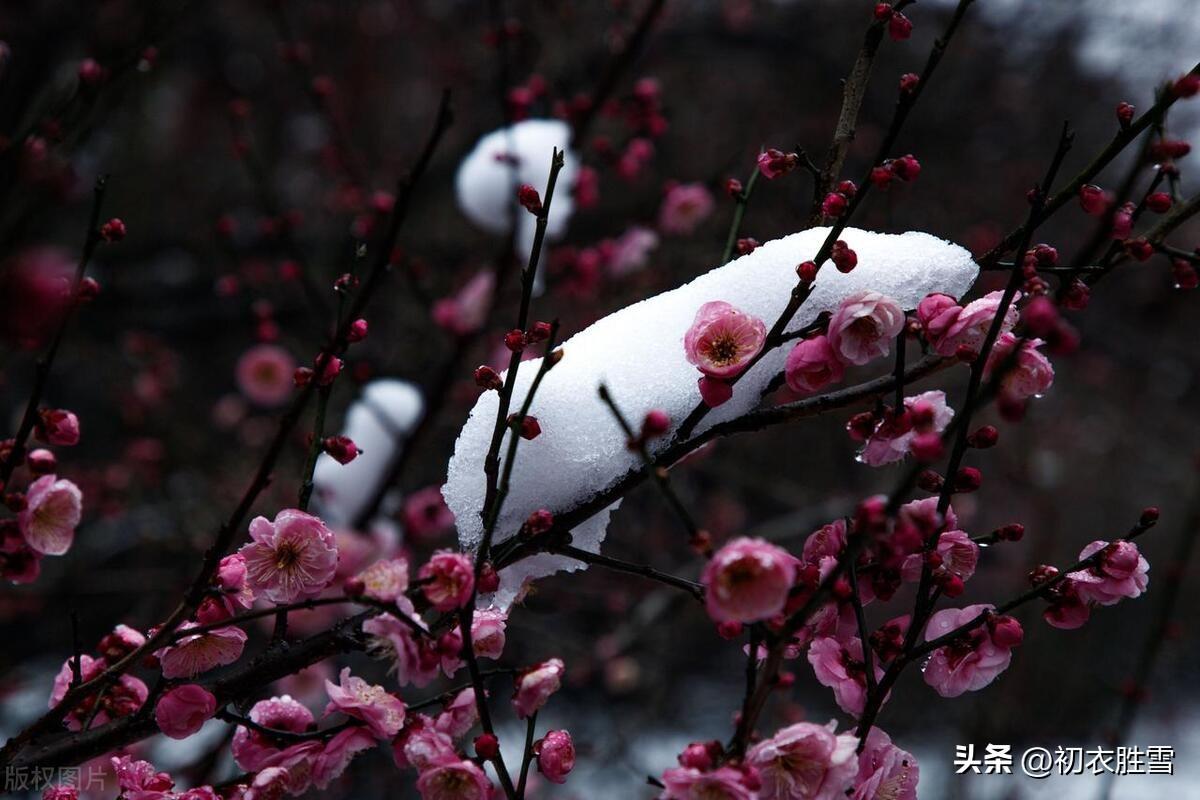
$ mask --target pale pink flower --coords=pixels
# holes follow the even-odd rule
[[[448,733],[438,729],[433,721],[423,715],[418,714],[411,717],[409,722],[393,742],[393,757],[397,766],[401,768],[412,767],[422,772],[439,765],[454,763],[461,759],[456,752],[452,738]]]
[[[303,741],[285,748],[280,748],[277,741],[239,725],[235,731],[231,746],[235,761],[244,771],[255,772],[270,767],[282,767],[290,770],[294,767],[311,761],[323,748],[318,740]],[[315,722],[313,715],[308,709],[287,695],[258,701],[251,709],[248,717],[255,723],[270,729],[298,733],[305,733]],[[290,776],[294,779],[298,777],[298,773]]]
[[[363,594],[372,599],[384,602],[394,602],[405,594],[409,584],[409,569],[407,560],[402,558],[378,560],[356,576],[363,586]]]
[[[706,588],[706,606],[709,616],[717,622],[753,622],[769,618],[783,611],[790,590],[796,579],[797,560],[781,548],[761,539],[742,537],[728,542],[710,559],[700,579]]]
[[[827,330],[828,342],[837,357],[847,364],[863,365],[878,357],[886,356],[890,350],[890,345],[904,326],[905,316],[903,309],[893,300],[875,291],[865,290],[849,296],[842,301],[830,319]]]
[[[933,652],[923,672],[924,681],[944,697],[956,697],[967,691],[974,691],[984,688],[1010,665],[1012,645],[993,636],[990,625],[984,624],[963,634],[953,642]],[[926,640],[933,640],[992,610],[992,605],[978,604],[959,609],[944,609],[932,615],[925,631]]]
[[[496,659],[500,658],[503,652],[506,640],[506,631],[507,613],[495,608],[475,610],[473,617],[471,636],[474,654],[480,658]]]
[[[565,668],[563,661],[557,658],[552,658],[533,666],[518,675],[515,680],[515,691],[512,702],[519,718],[526,719],[541,708],[560,687]]]
[[[253,604],[255,596],[246,579],[246,566],[244,557],[238,552],[224,557],[220,563],[213,583],[219,591],[219,597],[206,597],[197,612],[197,619],[203,623],[214,623],[249,609]]]
[[[369,649],[374,655],[390,660],[399,686],[411,685],[425,687],[437,677],[442,655],[422,639],[418,639],[411,627],[390,614],[384,613],[363,622],[363,631],[372,637]],[[404,608],[401,613],[409,613]]]
[[[444,708],[435,719],[433,724],[435,729],[453,738],[460,738],[473,728],[479,722],[478,709],[474,688],[469,687],[459,692]]]
[[[703,185],[696,183],[674,185],[668,189],[665,195],[659,212],[658,223],[660,230],[667,234],[684,236],[690,234],[712,213],[715,204],[711,193]]]
[[[114,663],[146,643],[146,637],[139,631],[123,624],[117,624],[111,632],[102,637],[97,646],[97,651],[100,657],[111,663]]]
[[[766,327],[762,320],[746,314],[724,301],[712,301],[702,305],[698,310],[691,326],[684,336],[684,347],[687,360],[709,378],[726,379],[736,376],[743,368],[762,348],[766,335]]]
[[[371,733],[361,727],[351,727],[337,733],[325,744],[313,762],[311,777],[313,785],[320,789],[326,788],[332,781],[341,776],[356,755],[375,746],[376,742]]]
[[[999,337],[990,353],[984,373],[984,380],[989,379],[995,370],[1007,368],[1000,382],[1000,392],[1007,399],[1018,401],[1044,394],[1053,383],[1054,369],[1049,360],[1037,349],[1045,343],[1040,339],[1031,339],[1023,341],[1013,364],[1009,365],[1010,357],[1018,341],[1014,334],[1006,332]]]
[[[834,351],[827,337],[822,334],[814,337],[800,341],[788,354],[785,367],[785,379],[789,388],[800,394],[812,394],[831,384],[841,381],[844,377],[845,367]]]
[[[973,576],[978,559],[979,547],[966,532],[959,530],[941,532],[935,551],[942,559],[942,567],[965,582]],[[902,576],[905,581],[918,581],[922,572],[923,554],[915,553],[906,557],[902,566]]]
[[[864,749],[858,759],[858,770],[850,800],[918,800],[917,789],[920,771],[918,763],[912,754],[894,745],[887,734],[874,726],[867,735]]]
[[[1105,606],[1112,605],[1125,598],[1136,598],[1146,590],[1149,582],[1148,574],[1149,564],[1139,551],[1135,543],[1121,540],[1111,543],[1099,539],[1086,546],[1080,553],[1080,560],[1088,558],[1103,550],[1100,560],[1089,568],[1068,574],[1067,579],[1081,600]]]
[[[620,278],[643,269],[648,262],[651,254],[659,245],[659,236],[651,229],[634,225],[613,242],[606,268],[611,276]]]
[[[933,308],[927,309],[925,318],[918,307],[918,317],[926,327],[927,338],[936,353],[945,356],[953,356],[960,347],[978,353],[1000,308],[1003,291],[994,291],[962,307],[956,312],[948,306],[941,306],[941,300],[935,314]],[[1009,332],[1017,322],[1018,314],[1015,303],[1020,297],[1019,292],[1007,308],[1000,333]],[[922,304],[931,300],[928,296]]]
[[[66,553],[72,545],[75,531],[82,517],[82,492],[74,483],[65,479],[59,479],[54,475],[44,475],[30,484],[26,492],[26,506],[18,515],[18,525],[26,542],[32,550],[44,555],[61,555]]]
[[[953,347],[947,354],[937,347],[946,339],[948,331],[962,313],[962,308],[955,299],[945,294],[936,293],[928,295],[917,305],[916,316],[925,332],[926,338],[940,355],[954,355]]]
[[[843,800],[857,769],[856,748],[859,740],[851,733],[836,734],[836,721],[823,726],[812,723],[801,722],[782,729],[773,736],[751,747],[747,754],[746,761],[757,769],[762,785],[759,795],[760,800]]]
[[[880,422],[875,431],[864,444],[859,454],[859,460],[869,466],[881,466],[901,460],[909,453],[914,438],[918,433],[910,424],[900,425],[901,420],[890,415]],[[933,425],[927,432],[942,433],[953,417],[955,412],[946,401],[945,393],[941,390],[933,390],[917,395],[905,398],[904,403],[906,409],[910,410],[920,402],[932,406],[934,412]]]
[[[381,686],[369,684],[363,679],[352,676],[348,667],[341,670],[339,685],[327,680],[325,687],[330,700],[324,712],[326,716],[339,712],[365,722],[369,730],[379,739],[390,739],[400,731],[405,719],[405,705],[400,699],[389,693]]]
[[[428,486],[412,493],[405,498],[401,514],[407,535],[419,539],[426,539],[442,532],[454,525],[455,517],[445,504],[440,486]]]
[[[200,730],[204,723],[214,715],[216,708],[216,698],[204,688],[196,684],[184,684],[170,689],[164,693],[155,706],[155,720],[161,732],[172,739],[184,739]]]
[[[485,772],[472,761],[464,760],[437,765],[420,773],[417,783],[417,788],[422,800],[490,800],[493,795],[493,787]]]
[[[271,522],[261,515],[250,522],[249,530],[252,541],[238,551],[245,558],[248,584],[256,591],[274,603],[287,603],[317,595],[332,581],[338,561],[338,552],[333,534],[319,518],[295,509],[284,509]]]
[[[255,774],[251,783],[247,788],[245,794],[239,799],[236,795],[230,800],[280,800],[290,792],[291,775],[286,768],[276,767],[268,767]]]
[[[235,371],[238,388],[251,402],[264,407],[276,407],[287,401],[293,389],[293,377],[296,367],[296,361],[286,349],[273,344],[260,344],[249,349],[238,360]]]
[[[944,525],[946,529],[957,529],[958,518],[952,506],[948,506],[944,518],[938,512],[939,497],[934,496],[908,502],[901,506],[897,516],[900,523],[916,527],[926,538]]]
[[[575,765],[575,749],[569,732],[564,730],[551,730],[534,746],[539,770],[549,781],[558,784],[563,784]]]
[[[703,772],[697,768],[681,767],[666,770],[661,777],[664,788],[658,800],[757,800],[757,792],[748,785],[746,774],[732,767],[725,766],[709,772]]]
[[[817,564],[823,559],[840,555],[845,545],[847,532],[845,519],[838,519],[819,528],[806,538],[802,551],[803,559],[806,563]]]
[[[444,550],[433,554],[428,562],[421,567],[418,574],[421,579],[426,581],[421,587],[423,593],[435,610],[443,612],[452,611],[465,605],[471,597],[474,589],[474,567],[469,557],[462,553]]]
[[[235,626],[222,627],[195,634],[186,634],[187,630],[197,626],[193,623],[188,622],[180,625],[178,631],[185,634],[173,644],[155,652],[161,663],[163,677],[170,679],[189,679],[214,668],[230,664],[240,658],[247,640],[246,632]]]
[[[495,286],[495,273],[487,268],[475,274],[455,295],[435,301],[432,311],[432,318],[439,327],[456,336],[467,336],[476,332],[485,324]]]
[[[856,717],[862,714],[866,699],[866,671],[861,640],[853,636],[842,643],[831,636],[814,640],[811,645],[807,656],[818,682],[833,690],[836,702],[843,711]],[[878,664],[878,660],[873,660],[876,682],[882,677],[883,673]]]
[[[1065,580],[1056,587],[1049,606],[1043,612],[1043,617],[1048,624],[1058,629],[1069,630],[1080,628],[1090,619],[1091,606],[1080,597],[1076,589],[1077,584],[1069,580]]]
[[[79,421],[77,415],[69,410],[61,409],[44,409],[39,412],[35,429],[38,438],[52,445],[61,446],[73,446],[79,443],[81,434]]]
[[[133,759],[129,754],[110,759],[123,800],[165,800],[173,796],[171,792],[174,782],[167,773],[157,771],[149,762]]]

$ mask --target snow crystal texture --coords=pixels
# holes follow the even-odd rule
[[[385,472],[423,413],[423,400],[418,389],[406,381],[391,379],[371,381],[364,388],[360,397],[347,411],[342,434],[351,438],[362,451],[351,463],[342,465],[324,453],[320,456],[314,470],[315,498],[319,505],[322,518],[332,526],[349,526],[371,498]]]
[[[750,253],[676,288],[608,315],[562,343],[563,359],[545,378],[530,408],[544,432],[536,439],[522,442],[495,538],[498,543],[512,535],[533,510],[544,507],[556,513],[568,510],[614,484],[637,463],[612,415],[596,394],[598,385],[605,383],[630,424],[638,425],[647,410],[662,409],[678,425],[699,402],[698,371],[686,361],[682,340],[700,305],[721,299],[771,325],[782,311],[796,282],[795,265],[815,256],[829,229],[814,228],[766,243]],[[789,331],[810,324],[821,312],[833,310],[847,295],[872,288],[911,310],[929,293],[942,292],[958,298],[968,292],[978,269],[967,250],[926,233],[883,234],[847,228],[842,237],[858,256],[858,268],[844,275],[829,264],[821,270],[811,295],[794,317]],[[483,467],[498,403],[496,391],[482,393],[458,438],[442,493],[456,517],[460,543],[467,548],[477,547],[482,535],[481,509],[485,492]],[[731,401],[709,412],[697,430],[743,415],[755,407],[770,379],[783,370],[788,345],[766,355],[736,386]],[[496,602],[508,606],[524,580],[585,567],[577,561],[544,554],[505,569]],[[573,530],[575,545],[597,553],[615,504]],[[514,388],[513,407],[520,408],[541,359],[523,362]],[[655,443],[664,448],[673,432]]]
[[[547,223],[547,237],[557,239],[564,233],[574,207],[571,189],[575,184],[579,167],[579,158],[568,149],[571,134],[569,125],[559,120],[533,119],[494,131],[482,137],[460,165],[456,177],[456,191],[459,207],[474,224],[492,233],[507,234],[516,219],[518,226],[514,251],[520,259],[528,258],[535,234],[536,218],[517,204],[516,191],[521,184],[529,184],[544,196],[554,148],[564,152],[564,166],[560,172]]]

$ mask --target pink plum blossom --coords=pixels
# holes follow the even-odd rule
[[[28,545],[16,521],[11,519],[0,522],[0,578],[19,584],[25,584],[35,582],[40,574],[40,563],[43,556]]]
[[[238,612],[248,610],[253,604],[255,597],[254,593],[247,583],[245,558],[239,552],[224,557],[219,564],[213,583],[219,591],[219,597],[206,597],[197,612],[197,619],[203,623],[211,623],[226,619]]]
[[[917,788],[920,772],[918,763],[912,754],[894,745],[888,735],[874,726],[867,735],[864,748],[858,759],[858,769],[853,792],[850,796],[851,800],[917,800]]]
[[[962,307],[949,304],[945,295],[933,295],[926,297],[918,307],[918,319],[925,329],[927,338],[936,353],[945,356],[954,356],[960,347],[978,353],[1000,308],[1003,291],[994,291]],[[1014,303],[1019,297],[1019,292],[1006,311],[1000,333],[1009,332],[1017,322],[1018,313]]]
[[[361,727],[350,727],[339,732],[326,742],[312,763],[311,781],[318,788],[323,789],[342,774],[356,755],[375,746],[376,742],[371,733]]]
[[[379,739],[392,739],[400,730],[405,720],[405,707],[403,702],[378,685],[369,684],[362,679],[351,675],[349,667],[341,669],[339,685],[326,679],[325,687],[330,700],[325,710],[325,716],[339,712],[366,723],[367,729]]]
[[[480,609],[474,611],[471,635],[474,653],[478,658],[499,659],[503,653],[506,640],[506,634],[507,612],[494,608]]]
[[[942,560],[942,567],[964,581],[968,580],[974,575],[979,553],[979,547],[966,532],[959,530],[951,530],[940,534],[935,551]],[[914,553],[904,560],[902,568],[902,578],[907,581],[917,581],[922,573],[922,554]]]
[[[516,677],[513,705],[519,718],[526,719],[545,705],[551,695],[558,691],[565,668],[563,661],[557,658],[552,658],[526,669]]]
[[[687,360],[709,378],[728,379],[738,375],[748,362],[759,353],[765,341],[766,327],[762,320],[746,314],[725,301],[712,301],[701,305],[684,338],[684,347]]]
[[[668,189],[665,195],[659,212],[658,223],[660,230],[667,234],[684,236],[689,235],[712,213],[715,204],[711,192],[700,183],[676,184]]]
[[[79,800],[79,787],[64,784],[62,785],[47,786],[43,791],[42,796],[42,800]]]
[[[666,770],[662,775],[663,790],[658,800],[756,800],[757,792],[748,783],[746,774],[732,767],[726,766],[707,772],[691,767],[679,767]]]
[[[714,554],[706,566],[701,579],[706,589],[706,607],[710,617],[718,622],[753,622],[769,618],[781,612],[787,601],[788,593],[796,579],[797,559],[784,550],[762,539],[742,537],[730,541]]]
[[[241,657],[247,638],[246,632],[235,626],[220,627],[197,634],[186,634],[189,629],[197,626],[193,623],[183,623],[178,629],[183,635],[173,644],[155,652],[161,663],[163,676],[169,679],[189,679],[216,667],[231,664]]]
[[[885,418],[867,440],[860,452],[859,459],[868,466],[881,466],[901,460],[910,452],[914,439],[918,432],[911,424],[904,424],[906,416],[902,417],[889,416]],[[926,433],[941,433],[954,417],[954,410],[947,404],[944,390],[931,390],[918,395],[904,398],[905,409],[909,411],[919,404],[926,404],[933,408],[933,424]]]
[[[800,341],[788,354],[785,367],[785,378],[789,388],[800,394],[812,394],[843,379],[845,368],[826,336],[819,335],[814,337]]]
[[[111,757],[111,763],[123,800],[166,800],[174,796],[171,792],[174,782],[167,773],[158,771],[148,762],[135,759],[127,754],[119,757]]]
[[[1009,367],[1010,356],[1019,342],[1014,334],[1006,332],[999,337],[991,352],[983,376],[987,380],[996,369],[1007,369],[1000,382],[1000,392],[1007,399],[1019,401],[1044,394],[1053,383],[1054,371],[1052,364],[1038,349],[1045,343],[1040,339],[1030,339],[1022,342],[1014,363]]]
[[[421,590],[434,609],[443,612],[452,611],[465,605],[471,597],[474,590],[474,567],[469,557],[462,553],[446,550],[435,553],[419,570],[419,577],[426,582],[421,586]]]
[[[318,595],[332,580],[337,566],[338,552],[334,535],[319,518],[297,509],[284,509],[271,522],[261,515],[250,522],[249,529],[252,542],[243,546],[239,552],[245,559],[249,586],[274,603],[286,603]]]
[[[943,697],[956,697],[967,691],[974,691],[984,688],[1010,665],[1013,644],[1001,637],[994,636],[990,625],[984,624],[964,633],[953,642],[933,652],[924,670],[923,679]],[[992,610],[992,605],[978,604],[959,609],[944,609],[932,615],[925,631],[926,640],[936,639]],[[1007,622],[1013,618],[1000,618]]]
[[[550,781],[557,784],[563,784],[575,765],[575,749],[569,732],[562,730],[550,730],[535,746],[538,768],[541,773]]]
[[[845,519],[838,519],[816,530],[806,538],[802,551],[803,559],[807,564],[818,564],[823,558],[837,557],[845,546],[847,531]]]
[[[467,336],[479,330],[486,321],[495,287],[495,272],[488,269],[477,273],[453,296],[441,299],[435,302],[432,311],[432,318],[439,327],[456,336]]]
[[[866,671],[861,640],[855,636],[841,642],[831,636],[813,640],[807,656],[819,683],[832,689],[838,706],[846,713],[856,716],[862,715],[866,699]],[[875,659],[874,664],[876,682],[882,677],[883,673]]]
[[[437,486],[428,486],[412,493],[405,498],[401,514],[407,535],[420,539],[427,539],[448,529],[455,523],[454,514],[447,508],[443,498],[441,488]]]
[[[438,668],[441,661],[441,654],[423,639],[418,639],[412,628],[391,614],[385,613],[371,618],[363,623],[363,632],[372,637],[369,648],[371,652],[390,661],[399,686],[413,685],[420,687],[428,686],[438,675]],[[402,613],[408,613],[415,619],[410,610],[402,609]]]
[[[77,445],[81,437],[80,425],[77,415],[69,410],[61,409],[44,409],[39,412],[36,423],[35,431],[38,438],[52,445],[63,447]]]
[[[273,344],[260,344],[249,349],[238,360],[235,371],[238,388],[251,402],[264,407],[276,407],[286,402],[293,389],[293,374],[296,368],[296,361],[287,350]]]
[[[29,486],[26,492],[26,507],[18,514],[18,524],[25,541],[32,550],[44,555],[61,555],[66,553],[72,545],[75,531],[82,517],[82,492],[74,483],[51,474],[40,477]]]
[[[285,748],[279,747],[277,741],[240,725],[235,731],[231,746],[235,761],[243,770],[254,772],[270,767],[281,767],[289,769],[311,761],[323,749],[319,740],[302,741]],[[306,733],[315,721],[311,712],[305,706],[286,695],[256,702],[248,716],[255,723],[270,729],[298,733]]]
[[[613,242],[607,265],[607,272],[618,279],[643,269],[648,262],[652,251],[659,246],[659,235],[651,229],[639,226],[632,226]]]
[[[484,771],[472,761],[462,760],[453,762],[439,764],[421,772],[417,782],[417,788],[422,800],[490,800],[493,796],[494,788]]]
[[[449,734],[437,728],[432,720],[420,714],[412,716],[393,744],[393,759],[399,768],[412,767],[422,772],[441,764],[456,763],[460,758],[456,753],[453,740]]]
[[[208,690],[196,684],[184,684],[170,689],[164,693],[155,706],[155,719],[160,730],[167,736],[174,739],[184,739],[200,730],[204,723],[214,715],[216,708],[216,699]]]
[[[773,736],[751,747],[746,756],[747,762],[757,769],[762,785],[759,795],[760,800],[792,800],[799,797],[808,800],[843,800],[857,769],[856,748],[859,740],[851,733],[836,734],[836,722],[824,726],[802,721],[782,729]]]
[[[1092,567],[1067,574],[1067,579],[1081,600],[1105,606],[1112,605],[1125,598],[1136,598],[1146,590],[1149,582],[1148,574],[1149,564],[1140,553],[1136,544],[1128,541],[1118,541],[1111,543],[1098,539],[1086,546],[1080,553],[1080,561],[1102,552],[1100,559]]]
[[[846,297],[834,312],[828,324],[828,342],[835,355],[846,364],[863,365],[878,357],[886,356],[889,352],[891,343],[901,331],[905,322],[905,312],[895,301],[875,291],[865,290]]]
[[[446,734],[453,739],[461,737],[473,728],[479,721],[478,710],[474,688],[468,687],[456,694],[435,719],[433,724],[435,729]]]
[[[356,576],[363,586],[363,593],[366,597],[383,602],[394,602],[404,595],[409,586],[409,567],[406,559],[397,558],[395,559],[383,559],[375,562]]]

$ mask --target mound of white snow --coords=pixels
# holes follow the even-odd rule
[[[682,340],[701,304],[723,300],[771,325],[782,311],[797,280],[795,266],[814,257],[829,229],[815,228],[775,240],[678,288],[639,302],[607,316],[562,343],[563,359],[544,379],[530,409],[541,425],[542,435],[521,445],[495,538],[498,543],[512,535],[533,510],[567,511],[612,485],[638,462],[610,412],[597,396],[597,387],[605,382],[625,415],[636,427],[649,409],[662,409],[678,425],[699,402],[697,369],[686,361]],[[811,295],[795,316],[788,330],[808,325],[823,311],[833,310],[845,296],[866,289],[878,291],[911,310],[932,291],[962,297],[974,282],[978,269],[966,249],[922,232],[888,235],[848,228],[841,237],[858,254],[858,267],[844,275],[828,263],[821,271]],[[456,518],[460,541],[465,548],[476,548],[483,534],[480,513],[485,493],[484,462],[499,401],[496,391],[482,393],[457,439],[443,493]],[[732,399],[709,412],[697,430],[744,414],[756,406],[769,380],[782,371],[789,345],[768,354],[736,385]],[[569,559],[543,554],[504,569],[496,603],[508,606],[524,580],[585,566]],[[614,505],[573,530],[575,545],[597,553]],[[519,407],[538,368],[539,359],[522,363],[513,395],[513,408]],[[655,442],[661,448],[671,439],[670,433]]]

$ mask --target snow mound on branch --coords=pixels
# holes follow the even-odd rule
[[[536,228],[536,218],[518,205],[516,198],[517,188],[526,182],[544,196],[554,149],[564,151],[564,165],[559,175],[547,224],[547,238],[556,239],[563,235],[573,211],[574,203],[571,190],[575,183],[580,165],[577,155],[568,149],[571,136],[570,126],[559,120],[534,119],[496,130],[482,137],[460,165],[456,177],[456,191],[459,207],[474,224],[492,233],[507,234],[516,220],[518,226],[514,252],[521,259],[527,258],[531,250]]]
[[[796,282],[795,266],[815,255],[830,229],[814,228],[766,243],[753,251],[680,287],[612,313],[562,343],[564,358],[545,378],[530,408],[544,432],[536,439],[522,442],[495,537],[497,543],[512,535],[533,510],[544,507],[555,513],[566,512],[617,482],[638,460],[606,406],[597,397],[597,387],[604,382],[631,425],[638,426],[647,410],[662,409],[678,425],[699,402],[698,371],[686,361],[682,340],[701,304],[720,299],[764,320],[768,327],[779,317]],[[846,275],[828,265],[822,269],[813,290],[788,327],[791,331],[813,322],[820,312],[833,310],[847,295],[866,289],[878,291],[911,310],[929,293],[940,292],[961,298],[974,282],[978,268],[964,248],[919,231],[895,235],[848,229],[841,236],[858,255],[858,267]],[[497,392],[485,392],[478,400],[458,438],[443,491],[448,507],[455,513],[461,546],[473,550],[482,538],[481,510],[485,492],[483,467],[498,404]],[[771,378],[782,371],[790,345],[767,354],[736,386],[731,400],[709,412],[697,431],[752,411]],[[504,569],[496,603],[509,605],[524,580],[585,566],[569,559],[543,554]],[[598,553],[614,505],[572,530],[576,546]],[[523,361],[514,389],[513,409],[519,408],[541,361]],[[663,448],[673,436],[674,429],[654,444]]]
[[[362,451],[351,463],[341,465],[325,453],[319,457],[314,472],[315,498],[318,502],[322,518],[334,527],[350,526],[369,501],[392,461],[423,414],[423,399],[418,389],[409,382],[393,379],[371,381],[364,388],[359,399],[350,406],[346,414],[342,434],[351,438]]]

